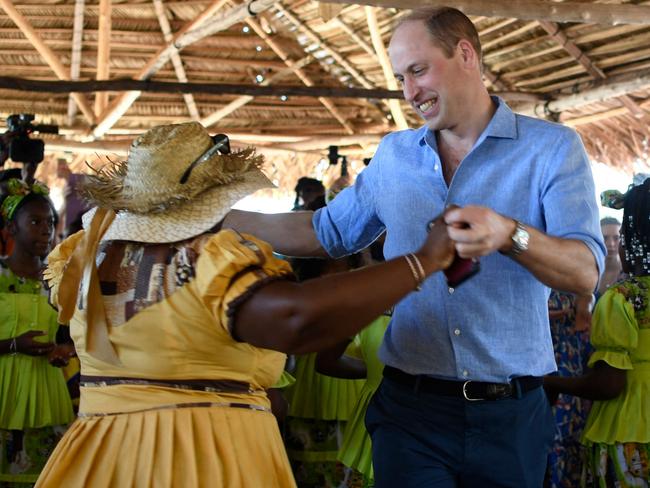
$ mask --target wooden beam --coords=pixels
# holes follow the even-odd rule
[[[592,77],[597,80],[606,80],[607,76],[576,43],[567,37],[559,24],[547,21],[540,21],[541,27],[546,30],[550,37],[560,44],[573,58],[577,60]],[[637,118],[647,118],[646,112],[642,109],[627,95],[622,95],[619,99],[626,108]],[[645,134],[650,134],[649,130],[640,124],[637,124],[637,128]]]
[[[377,17],[375,8],[366,6],[365,11],[370,34],[373,45],[383,71],[386,81],[386,85],[389,90],[397,90],[398,88],[394,74],[384,43],[378,28]],[[390,99],[389,104],[393,120],[398,130],[404,130],[409,127],[401,107],[398,99]]]
[[[522,114],[543,117],[550,113],[560,113],[564,111],[573,109],[615,98],[646,88],[650,86],[650,70],[648,69],[635,73],[609,77],[607,80],[575,86],[577,94],[561,96],[553,100],[521,106],[517,111]]]
[[[293,62],[290,58],[289,53],[280,46],[262,29],[261,25],[254,20],[249,18],[245,21],[255,32],[273,51],[277,55],[285,62],[288,67],[292,69],[296,76],[308,87],[314,86],[314,82],[302,68],[295,67]],[[345,118],[330,99],[324,96],[319,96],[319,101],[344,128],[348,134],[354,134],[354,129],[352,126]]]
[[[213,15],[228,0],[214,0],[204,12],[178,32],[174,37],[173,42],[166,45],[158,52],[136,76],[136,78],[143,80],[151,77],[169,60],[173,52],[177,52],[194,42],[218,32],[259,13],[269,8],[276,0],[252,0],[248,3],[240,5],[220,16]],[[133,91],[124,94],[113,102],[103,114],[92,132],[92,138],[101,137],[126,111],[139,96],[141,92]]]
[[[646,25],[650,24],[650,7],[644,5],[583,3],[567,1],[562,3],[536,0],[492,0],[488,2],[482,0],[427,0],[327,0],[334,3],[369,5],[386,8],[411,9],[426,7],[436,7],[452,5],[468,15],[491,17],[514,18],[525,20],[546,20],[563,23],[568,22],[609,25],[626,24],[637,24]]]
[[[238,109],[247,104],[255,98],[251,95],[245,95],[239,97],[218,110],[212,113],[200,120],[201,124],[207,127],[209,127]],[[313,60],[312,56],[308,56],[295,63],[291,62],[291,66],[284,69],[275,74],[271,77],[264,80],[260,85],[263,86],[267,86],[288,75],[295,72],[296,69],[300,69]]]
[[[25,36],[32,44],[52,70],[60,80],[68,80],[69,76],[65,68],[53,51],[47,46],[24,16],[18,12],[10,0],[0,0],[0,5]],[[95,123],[95,117],[92,108],[84,97],[78,93],[71,93],[71,95],[91,126]]]
[[[204,93],[261,96],[278,96],[282,95],[295,96],[349,98],[382,99],[403,99],[403,92],[384,89],[372,89],[337,87],[295,86],[273,86],[226,84],[196,83],[163,82],[159,81],[124,79],[77,81],[60,81],[34,80],[0,76],[0,88],[50,93],[113,91],[139,92],[144,91],[156,93]]]
[[[380,62],[376,52],[370,44],[369,44],[359,35],[346,23],[338,16],[334,21],[338,27],[339,27],[352,39],[367,53],[375,59],[378,64]]]
[[[375,87],[365,76],[345,59],[322,38],[306,25],[293,13],[279,4],[275,4],[275,9],[281,14],[301,32],[307,36],[311,41],[319,45],[319,48],[326,52],[330,56],[343,68],[358,81],[360,85],[368,89]]]
[[[83,36],[84,8],[85,0],[75,0],[73,27],[72,46],[70,70],[70,80],[79,80],[81,63]],[[74,120],[76,113],[77,107],[71,95],[68,101],[68,109],[67,113],[69,126],[74,125]]]
[[[96,80],[109,80],[110,72],[111,31],[111,0],[99,0],[98,40],[97,53],[97,67]],[[107,92],[100,92],[95,94],[95,99],[94,112],[97,117],[105,110],[109,100]]]
[[[154,6],[165,41],[170,44],[173,40],[173,35],[162,0],[153,0]],[[176,52],[171,55],[171,59],[178,81],[185,83],[188,81],[184,67],[179,54]],[[197,121],[200,117],[193,95],[191,93],[184,93],[183,97],[187,107],[190,117]]]

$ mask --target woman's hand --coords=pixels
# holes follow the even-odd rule
[[[416,254],[423,266],[427,276],[431,273],[445,269],[450,266],[454,259],[455,255],[455,244],[449,236],[447,225],[444,220],[444,213],[429,224],[429,233],[424,244]]]
[[[36,337],[47,336],[46,332],[37,330],[33,330],[24,333],[16,337],[16,352],[33,356],[39,356],[48,354],[55,348],[55,344],[51,342],[40,342],[35,340]]]
[[[70,358],[76,356],[76,351],[73,344],[68,343],[64,344],[56,345],[49,355],[48,359],[51,365],[57,367],[63,367],[68,365]]]

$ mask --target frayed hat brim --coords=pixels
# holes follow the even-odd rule
[[[272,184],[264,174],[256,168],[246,173],[239,179],[228,184],[215,186],[203,192],[184,204],[175,206],[163,212],[142,214],[125,211],[119,211],[107,232],[102,236],[101,240],[119,240],[150,243],[168,243],[182,241],[201,234],[208,231],[224,218],[234,204],[243,198],[262,188],[273,188]],[[97,208],[93,208],[83,216],[83,223],[84,229],[90,224]]]

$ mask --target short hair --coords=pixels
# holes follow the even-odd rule
[[[441,48],[445,55],[449,58],[453,56],[454,51],[458,44],[463,39],[468,40],[475,50],[478,56],[481,67],[482,65],[482,49],[478,33],[472,21],[462,12],[456,8],[448,7],[431,7],[414,9],[408,14],[400,19],[395,27],[395,30],[407,22],[420,21],[424,23],[434,44]]]
[[[609,217],[605,217],[600,220],[600,224],[601,226],[610,225],[616,225],[620,226],[622,224],[621,223],[617,218],[608,216]]]

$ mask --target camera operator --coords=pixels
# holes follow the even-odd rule
[[[20,179],[31,187],[35,181],[35,171],[44,158],[44,140],[29,137],[33,132],[46,133],[58,133],[57,125],[33,124],[34,114],[11,114],[7,119],[7,131],[0,135],[0,168],[4,167],[5,162],[10,159],[14,162],[22,163],[22,167],[4,170],[0,170],[0,203],[5,199],[7,192],[5,186],[7,181],[13,178]],[[0,256],[10,255],[13,245],[11,238],[4,227],[4,222],[0,221]]]

